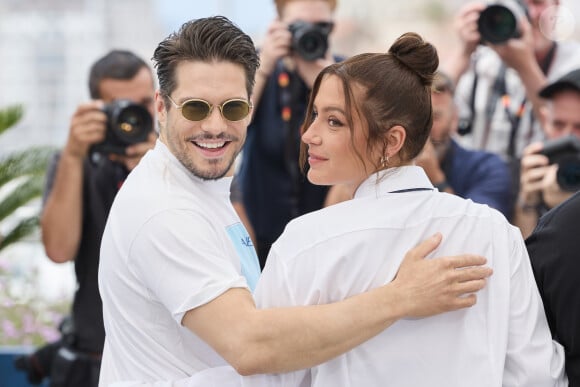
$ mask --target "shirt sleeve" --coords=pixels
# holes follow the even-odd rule
[[[142,226],[134,240],[129,255],[129,266],[134,268],[137,277],[141,278],[150,293],[150,297],[163,304],[180,324],[185,313],[214,299],[229,289],[239,287],[247,287],[246,279],[241,275],[239,259],[236,266],[236,257],[224,240],[224,230],[217,229],[211,222],[195,211],[173,209],[159,213]]]
[[[510,283],[509,333],[504,371],[503,386],[552,386],[565,385],[564,358],[562,347],[557,343],[552,341],[539,293],[535,283],[529,259],[524,242],[518,229],[514,227],[510,229],[512,245],[512,251],[510,257],[511,278]]]

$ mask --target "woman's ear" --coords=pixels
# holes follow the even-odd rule
[[[405,143],[406,137],[406,132],[404,128],[399,125],[395,125],[388,130],[386,134],[386,154],[384,155],[389,157],[398,156]]]

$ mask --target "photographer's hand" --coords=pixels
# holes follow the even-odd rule
[[[128,171],[133,170],[148,150],[153,149],[157,136],[156,132],[151,132],[148,137],[146,141],[135,144],[128,146],[125,150],[125,154],[123,155],[110,154],[109,157],[110,160],[124,164]]]
[[[572,196],[574,192],[563,190],[558,183],[557,179],[557,175],[558,165],[550,165],[547,169],[543,181],[543,198],[545,203],[548,208],[552,208],[558,205],[566,200]]]
[[[461,76],[468,68],[471,56],[476,49],[481,40],[481,36],[479,32],[477,23],[480,14],[485,8],[484,2],[472,2],[464,5],[455,16],[453,24],[456,33],[460,40],[460,44],[456,46],[456,50],[453,51],[446,62],[441,65],[456,84]]]
[[[107,119],[106,115],[102,110],[104,103],[98,100],[79,105],[76,110],[71,119],[69,134],[66,144],[63,151],[63,156],[72,156],[81,160],[86,157],[91,146],[104,140],[106,129],[106,125]]]
[[[521,161],[520,183],[519,206],[526,208],[533,208],[540,204],[542,191],[544,186],[544,178],[548,169],[549,161],[547,157],[539,153],[543,149],[543,145],[540,141],[529,145],[524,149]]]

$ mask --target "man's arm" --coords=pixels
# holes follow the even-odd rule
[[[91,145],[103,140],[105,132],[106,115],[101,111],[102,103],[98,102],[92,102],[79,106],[72,118],[68,140],[60,155],[53,184],[44,206],[41,218],[42,241],[47,255],[53,262],[60,263],[73,260],[78,249],[82,231],[83,163]]]
[[[429,260],[422,259],[440,243],[442,236],[436,235],[407,253],[394,281],[384,286],[333,304],[286,308],[256,309],[252,295],[246,289],[231,289],[207,304],[186,312],[182,324],[206,341],[242,375],[285,372],[315,366],[351,349],[376,335],[404,316],[422,317],[471,306],[477,300],[473,293],[485,286],[485,278],[491,274],[491,269],[481,266],[486,261],[483,257],[467,255]]]

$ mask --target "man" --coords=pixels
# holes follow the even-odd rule
[[[536,118],[543,103],[537,93],[548,81],[552,81],[569,71],[580,66],[580,44],[569,41],[553,41],[551,33],[555,26],[546,22],[558,22],[556,17],[549,18],[549,12],[561,4],[559,0],[520,0],[514,2],[521,12],[516,14],[520,37],[510,39],[503,43],[482,45],[482,36],[478,28],[478,22],[481,12],[488,6],[482,2],[467,3],[458,13],[455,24],[462,44],[457,49],[448,59],[446,67],[448,73],[457,84],[456,98],[461,110],[460,133],[465,135],[460,139],[462,144],[471,148],[486,150],[497,154],[508,161],[518,159],[522,154],[523,148],[532,142],[545,139]]]
[[[549,209],[561,203],[573,195],[574,187],[562,187],[557,178],[559,164],[550,164],[549,158],[541,153],[544,147],[543,143],[539,142],[528,145],[521,160],[520,187],[518,202],[516,208],[514,222],[521,230],[524,238],[528,236],[537,224],[539,217]],[[541,114],[542,124],[548,140],[554,140],[565,136],[572,135],[580,139],[580,68],[570,72],[542,89],[539,95],[548,101]]]
[[[423,151],[416,160],[416,164],[422,167],[431,181],[439,190],[455,194],[462,197],[471,199],[475,202],[485,204],[502,212],[509,220],[512,215],[511,210],[510,176],[508,168],[504,161],[496,155],[489,152],[468,150],[460,146],[452,136],[457,132],[458,116],[454,99],[454,86],[452,80],[444,73],[438,72],[435,79],[431,96],[433,111],[433,124],[431,130],[430,138]]]
[[[474,295],[460,296],[481,288],[489,270],[481,267],[455,268],[482,264],[482,257],[466,256],[428,260],[417,259],[433,249],[434,239],[411,251],[394,281],[382,287],[331,305],[257,310],[251,293],[261,272],[248,234],[236,214],[229,198],[234,162],[243,145],[252,110],[250,101],[255,73],[259,60],[251,39],[227,19],[219,16],[189,21],[158,45],[154,54],[159,83],[155,104],[160,126],[160,135],[154,149],[145,156],[123,185],[111,209],[102,242],[99,272],[99,287],[103,301],[106,339],[100,385],[129,380],[148,381],[180,379],[209,368],[229,363],[241,374],[290,371],[318,364],[350,349],[378,333],[402,316],[424,316],[474,304]]]
[[[314,186],[299,172],[298,159],[300,143],[300,126],[303,121],[309,92],[316,76],[323,68],[339,59],[331,54],[331,49],[322,43],[332,30],[336,0],[276,0],[277,18],[270,25],[260,49],[260,66],[257,71],[255,88],[252,99],[255,107],[254,117],[248,129],[248,136],[239,173],[234,182],[233,192],[240,192],[232,198],[236,208],[246,213],[255,235],[256,249],[263,269],[271,245],[277,238],[291,219],[322,207],[327,193],[327,187]],[[299,43],[300,36],[311,36],[310,40]],[[313,24],[300,26],[304,22]]]
[[[579,258],[580,242],[578,235],[578,219],[580,219],[580,193],[576,192],[573,196],[545,214],[540,220],[534,231],[526,241],[526,245],[531,261],[537,284],[543,301],[544,307],[553,338],[563,345],[565,350],[565,365],[570,387],[580,387],[580,288],[577,283],[580,276],[580,262]]]
[[[66,146],[55,157],[47,173],[47,184],[41,222],[42,240],[47,255],[54,263],[74,262],[77,285],[72,306],[72,333],[68,332],[65,338],[67,349],[86,361],[68,368],[80,375],[66,376],[80,385],[97,386],[105,334],[103,323],[102,309],[97,280],[100,242],[109,210],[117,191],[127,176],[147,150],[153,146],[156,136],[153,131],[148,134],[145,141],[129,145],[122,154],[93,153],[95,145],[102,143],[107,136],[107,116],[103,110],[104,106],[116,100],[129,100],[144,107],[152,118],[154,111],[154,84],[152,72],[144,61],[129,51],[114,50],[97,60],[90,69],[89,80],[90,95],[93,101],[79,105],[71,120]],[[66,360],[58,354],[53,369],[52,386],[58,386],[55,379],[65,377]]]

